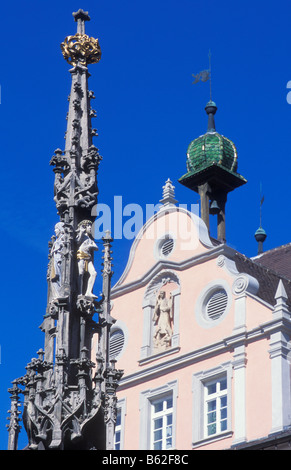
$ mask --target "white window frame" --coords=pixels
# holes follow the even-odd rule
[[[231,402],[232,404],[232,365],[230,361],[219,366],[209,370],[193,374],[192,384],[193,400],[193,414],[192,429],[193,439],[192,446],[193,448],[206,443],[231,436],[233,434],[232,429]],[[226,397],[227,395],[227,424],[226,429],[222,431],[219,430],[214,434],[207,436],[206,408],[205,391],[206,384],[207,385],[223,378],[226,378],[227,382]]]
[[[166,450],[173,449],[173,401],[172,390],[171,392],[157,398],[151,400],[151,418],[150,441],[150,450]],[[161,449],[154,449],[154,445],[159,441],[155,439],[155,434],[158,430],[161,431],[162,436],[161,437],[162,446]],[[162,421],[162,425],[159,429],[155,428],[154,424],[157,420]],[[157,404],[162,404],[162,409],[159,411],[155,411],[155,405],[159,405]],[[167,429],[169,426],[171,430],[171,435],[167,437]],[[171,416],[171,422],[170,426],[167,421],[167,417]],[[171,439],[171,445],[167,447],[167,439]],[[171,407],[167,407],[169,398],[172,403]]]
[[[117,409],[120,413],[120,421],[121,421],[120,425],[115,427],[115,433],[120,431],[120,446],[119,450],[123,450],[124,448],[124,436],[125,426],[126,406],[126,398],[124,398],[117,401]],[[114,447],[115,449],[116,439],[116,434],[114,437]]]
[[[120,416],[120,423],[119,425],[116,421],[115,429],[114,442],[114,449],[117,450],[121,450],[121,438],[122,422],[122,418],[121,409],[119,408],[117,408],[117,414],[116,412],[117,417]],[[119,433],[119,440],[117,440],[117,433]],[[116,445],[119,444],[119,446],[117,449]]]
[[[152,416],[152,406],[153,402],[161,398],[172,395],[173,404],[172,411],[172,449],[175,449],[176,443],[176,413],[177,405],[178,385],[178,381],[174,380],[176,381],[169,382],[163,386],[153,389],[149,389],[141,392],[140,397],[140,450],[150,450],[151,446]]]
[[[204,437],[207,438],[213,437],[225,431],[225,429],[221,429],[222,422],[227,422],[229,418],[227,414],[227,405],[222,407],[221,404],[223,398],[228,399],[227,392],[227,379],[226,375],[222,375],[204,383]],[[215,386],[215,390],[213,393],[209,393],[209,387]],[[221,390],[221,383],[226,381],[226,388]],[[209,432],[209,428],[211,425],[215,427],[215,432]],[[212,411],[208,406],[208,405],[212,403],[216,404]],[[223,418],[222,414],[222,410],[226,410],[226,418]],[[210,421],[211,417],[211,413],[215,415],[215,420],[213,415],[213,421]]]

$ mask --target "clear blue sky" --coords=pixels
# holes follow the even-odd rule
[[[265,250],[291,242],[289,207],[290,195],[291,105],[287,103],[287,83],[291,78],[291,4],[285,1],[179,0],[110,0],[21,1],[16,0],[7,11],[2,6],[0,83],[1,87],[0,119],[1,123],[1,207],[0,230],[2,253],[1,290],[0,439],[0,449],[6,449],[8,435],[5,425],[10,402],[7,389],[13,379],[25,374],[25,366],[43,345],[44,339],[39,327],[46,308],[46,277],[48,242],[58,219],[53,199],[53,173],[49,163],[55,149],[63,148],[70,87],[69,67],[61,55],[60,44],[66,36],[77,31],[71,12],[82,8],[89,11],[91,22],[86,24],[87,34],[99,38],[103,56],[99,64],[90,66],[90,87],[97,95],[94,104],[97,114],[94,124],[100,134],[95,143],[103,157],[99,172],[99,201],[112,206],[114,196],[122,196],[124,204],[156,204],[161,198],[163,184],[169,176],[176,187],[176,197],[181,204],[197,203],[198,196],[176,182],[186,171],[186,152],[189,142],[206,131],[207,121],[204,108],[209,98],[209,83],[192,85],[192,75],[208,67],[208,53],[211,48],[213,98],[217,105],[216,130],[234,141],[237,147],[239,162],[238,171],[248,180],[248,184],[229,195],[227,206],[226,232],[228,244],[248,256],[255,256],[257,247],[253,234],[259,225],[260,183],[265,197],[263,208],[263,225],[268,234]],[[125,266],[131,241],[115,240],[114,245],[114,283],[118,280]],[[96,267],[100,272],[101,262],[97,255]],[[25,442],[25,431],[19,445]]]

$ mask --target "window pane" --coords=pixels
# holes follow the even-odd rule
[[[227,405],[227,396],[223,396],[225,397],[221,397],[221,404],[220,406],[222,407],[226,407]]]
[[[207,387],[208,396],[209,395],[215,393],[216,393],[216,383],[212,383],[214,384],[209,384]]]
[[[154,431],[154,441],[158,441],[158,440],[162,439],[162,430],[160,429],[161,430]]]
[[[117,411],[116,421],[115,434],[115,442],[114,447],[116,450],[120,450],[121,434],[121,411],[119,408]]]
[[[227,417],[227,408],[223,408],[221,411],[221,419],[226,419]]]
[[[208,424],[210,423],[214,423],[216,420],[216,412],[212,412],[208,414]]]
[[[167,418],[167,425],[171,425],[172,423],[172,414],[168,414],[170,415],[167,415],[166,420]]]
[[[120,426],[121,424],[121,413],[119,410],[117,413],[116,422],[116,426]]]
[[[154,429],[158,429],[162,427],[162,418],[157,418],[159,419],[155,419],[154,422]]]
[[[168,409],[173,407],[173,403],[172,396],[170,399],[169,397],[166,401],[167,404],[166,407]]]
[[[210,425],[206,428],[208,428],[208,435],[211,435],[216,433],[216,424],[211,424],[213,425]]]
[[[216,409],[216,400],[212,400],[208,402],[208,411],[215,411]]]
[[[162,450],[162,441],[157,441],[159,442],[155,442],[154,445],[154,450]]]
[[[227,420],[225,420],[221,422],[221,431],[223,431],[227,430]]]
[[[166,440],[166,449],[170,449],[172,446],[172,440],[173,439],[169,438]]]
[[[226,389],[227,387],[227,381],[226,379],[222,379],[221,381],[220,379],[220,389],[221,391]]]
[[[161,401],[154,404],[154,411],[155,413],[159,412],[163,410],[163,401]]]

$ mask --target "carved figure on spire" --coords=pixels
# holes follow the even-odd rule
[[[64,224],[63,222],[58,222],[55,226],[55,230],[56,238],[52,246],[50,254],[51,256],[51,260],[50,279],[52,286],[52,297],[55,298],[60,296],[61,292],[62,272],[62,268],[63,258],[65,247],[66,241],[66,236]]]
[[[93,253],[98,250],[98,248],[92,237],[92,222],[87,220],[83,220],[78,226],[76,241],[80,244],[77,252],[79,279],[78,291],[79,295],[85,295],[86,297],[90,297],[97,298],[93,293],[93,289],[97,273],[94,267],[93,260]]]

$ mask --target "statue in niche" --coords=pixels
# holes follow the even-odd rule
[[[78,225],[77,234],[76,238],[79,245],[77,253],[78,265],[79,282],[78,287],[78,291],[79,295],[84,295],[91,298],[97,298],[93,293],[93,289],[95,281],[97,274],[93,263],[94,255],[94,251],[98,251],[98,248],[94,241],[92,234],[92,222],[88,220],[84,220]]]
[[[66,247],[67,239],[67,235],[65,231],[65,227],[63,222],[58,222],[55,226],[55,233],[56,237],[52,245],[50,253],[51,260],[50,269],[50,277],[52,298],[56,298],[61,297],[62,278],[63,258]]]
[[[167,349],[171,346],[171,340],[173,333],[172,329],[173,313],[173,300],[171,292],[169,300],[166,297],[166,292],[162,290],[158,295],[156,302],[153,318],[155,329],[153,340],[154,350],[158,352]]]

